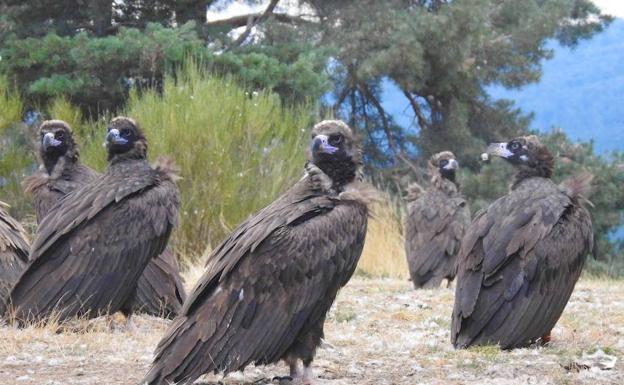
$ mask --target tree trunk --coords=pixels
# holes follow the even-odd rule
[[[195,21],[198,26],[203,25],[207,20],[207,7],[214,1],[190,1],[176,1],[174,8],[177,25],[182,25],[189,21]]]
[[[109,0],[96,0],[89,2],[89,10],[90,16],[93,22],[93,30],[94,34],[98,37],[102,37],[108,35],[112,30],[112,16],[113,2]]]

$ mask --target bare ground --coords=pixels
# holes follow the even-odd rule
[[[453,290],[413,291],[407,281],[354,278],[340,294],[326,325],[326,343],[317,353],[316,368],[317,384],[502,384],[624,384],[624,282],[613,281],[584,280],[579,283],[553,335],[553,341],[547,346],[503,352],[493,347],[455,351],[448,342]],[[137,384],[147,370],[154,348],[169,322],[151,317],[136,317],[137,331],[133,333],[124,332],[124,320],[119,317],[112,320],[103,318],[90,321],[78,321],[68,330],[58,333],[52,327],[18,329],[7,326],[0,327],[0,384],[49,385],[72,384]],[[233,374],[224,379],[215,375],[203,379],[204,383],[247,384],[268,384],[274,376],[287,374],[284,365],[257,368],[251,367],[242,374]],[[603,370],[581,357],[599,350],[605,353],[605,358],[597,361],[617,360],[613,369]]]

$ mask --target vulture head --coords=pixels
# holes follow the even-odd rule
[[[444,151],[435,154],[430,158],[429,163],[429,167],[433,176],[438,175],[454,183],[455,183],[455,179],[456,171],[459,167],[459,164],[455,156],[452,152],[448,151]]]
[[[65,157],[68,161],[74,162],[78,160],[78,151],[72,135],[72,129],[67,123],[61,120],[48,120],[41,123],[39,130],[39,155],[49,175],[60,158]]]
[[[518,179],[522,179],[535,176],[549,178],[551,177],[554,167],[554,158],[547,148],[543,145],[535,135],[531,135],[515,138],[508,142],[496,143],[490,144],[487,149],[486,154],[498,156],[503,158],[519,169]],[[483,159],[487,159],[486,155]]]
[[[338,120],[324,120],[314,126],[312,130],[312,135],[309,156],[309,160],[322,170],[325,174],[331,178],[334,186],[339,188],[354,180],[362,164],[362,154],[359,146],[350,127],[342,121]]]
[[[147,141],[140,127],[137,122],[130,118],[124,117],[117,117],[112,119],[107,128],[105,147],[107,148],[109,161],[120,158],[127,159],[145,159],[147,151]]]

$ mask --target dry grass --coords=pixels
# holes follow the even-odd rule
[[[373,215],[368,224],[368,230],[365,244],[362,256],[358,265],[358,270],[356,274],[371,277],[400,278],[407,278],[409,277],[405,255],[401,216],[395,209],[387,197],[383,202],[374,206],[372,211]]]
[[[405,279],[364,279],[357,276],[343,289],[328,317],[326,325],[326,343],[318,352],[315,364],[318,384],[346,385],[353,384],[580,384],[603,385],[624,383],[624,302],[621,298],[624,282],[618,281],[583,279],[579,284],[561,320],[555,329],[553,342],[548,347],[536,347],[506,352],[490,347],[456,351],[449,344],[449,329],[453,291],[448,289],[414,291]],[[0,384],[35,385],[85,384],[137,384],[148,368],[153,350],[169,322],[149,316],[134,317],[139,331],[130,334],[124,331],[124,318],[118,316],[91,320],[77,320],[60,333],[56,327],[31,327],[21,330],[6,326],[0,327]],[[215,385],[219,380],[228,385],[271,383],[261,379],[286,374],[286,368],[282,364],[265,367],[250,367],[245,372],[231,375],[224,380],[213,375],[203,380]],[[599,348],[619,359],[614,370],[602,371],[597,369],[569,372],[563,367],[579,358],[583,352],[591,352]],[[190,287],[204,269],[196,265],[186,275]]]

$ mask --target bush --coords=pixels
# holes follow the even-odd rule
[[[183,253],[194,254],[218,242],[234,227],[249,215],[272,201],[302,175],[307,128],[313,123],[310,105],[286,108],[282,106],[279,97],[269,92],[248,92],[231,78],[213,78],[192,64],[183,69],[176,80],[165,78],[162,95],[155,91],[131,94],[125,114],[136,119],[145,130],[150,143],[150,157],[165,154],[173,156],[182,171],[182,179],[179,183],[182,194],[182,224],[177,233],[178,245]],[[102,138],[98,136],[95,145],[100,145]],[[89,155],[93,152],[89,146]]]
[[[218,242],[246,217],[269,203],[298,179],[302,174],[308,127],[313,123],[312,104],[288,107],[282,105],[278,96],[269,92],[249,92],[232,78],[222,78],[209,75],[194,64],[179,70],[177,78],[165,77],[161,91],[133,92],[123,114],[135,118],[144,129],[149,142],[149,156],[152,160],[161,155],[168,155],[175,159],[183,179],[178,182],[181,192],[181,226],[174,234],[174,244],[182,255],[197,257],[207,248]],[[66,120],[72,125],[80,150],[82,162],[100,171],[106,167],[106,157],[102,146],[106,125],[112,116],[101,116],[97,121],[84,120],[79,109],[63,98],[56,98],[47,109],[47,117]],[[35,160],[25,150],[29,148],[28,137],[35,134],[24,125],[18,125],[14,130],[8,152],[0,164],[1,175],[12,174],[10,183],[0,188],[4,197],[16,206],[15,214],[22,219],[29,216],[32,210],[28,197],[23,196],[19,183],[23,177],[35,169]]]
[[[28,209],[28,203],[22,198],[23,194],[19,183],[26,173],[31,172],[32,162],[28,149],[30,148],[29,133],[26,127],[20,123],[23,110],[23,102],[18,93],[12,86],[6,76],[1,75],[0,80],[0,195],[0,200],[8,203],[12,206],[10,210],[12,214],[23,212]]]

